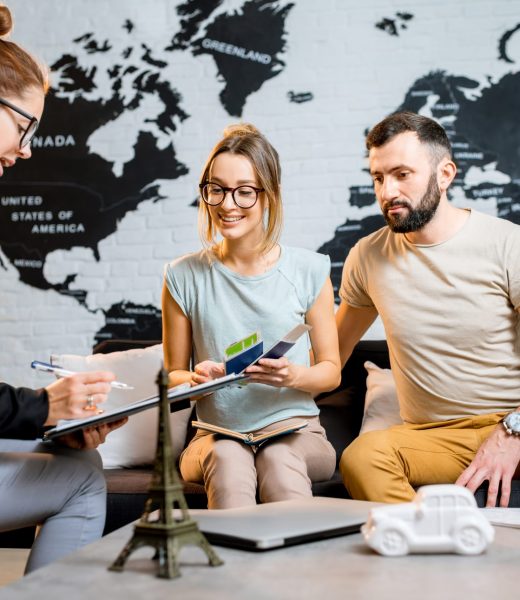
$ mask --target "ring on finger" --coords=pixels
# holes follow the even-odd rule
[[[94,402],[94,396],[90,394],[86,396],[86,403],[84,407],[84,410],[92,411],[97,409],[97,407]]]

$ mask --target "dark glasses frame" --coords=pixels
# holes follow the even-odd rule
[[[234,188],[226,187],[214,182],[208,181],[199,184],[200,193],[202,199],[208,206],[217,206],[223,203],[228,192],[230,192],[235,205],[240,208],[247,209],[252,208],[257,203],[259,194],[265,191],[265,189],[246,184],[238,186]],[[254,190],[256,194],[254,202],[248,206],[244,206],[240,204],[235,197],[235,192],[242,188],[246,188]],[[210,184],[219,187],[223,191],[222,199],[216,203],[210,203],[205,196],[206,194],[205,190]]]
[[[0,104],[5,106],[16,112],[25,118],[29,120],[29,124],[25,129],[20,139],[20,143],[19,147],[21,149],[28,145],[32,140],[39,126],[39,122],[37,118],[23,110],[18,107],[7,100],[0,98]]]

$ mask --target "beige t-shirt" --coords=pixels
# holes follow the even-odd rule
[[[446,420],[478,414],[513,410],[520,405],[520,340],[519,331],[520,289],[520,227],[508,221],[489,216],[472,210],[462,229],[451,239],[437,245],[413,245],[401,234],[395,234],[385,227],[360,240],[349,254],[344,267],[340,296],[351,307],[375,307],[382,318],[386,331],[392,369],[396,383],[402,417],[406,422],[423,423]]]

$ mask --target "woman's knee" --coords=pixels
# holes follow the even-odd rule
[[[64,478],[69,481],[71,489],[80,494],[84,493],[97,495],[106,493],[106,480],[102,468],[102,464],[99,454],[95,451],[85,451],[77,450],[73,452],[56,453],[55,457],[58,468]]]
[[[303,457],[293,450],[288,444],[278,443],[271,443],[264,446],[257,452],[255,459],[257,470],[268,471],[273,471],[276,467],[287,468],[296,463],[300,464],[304,462]]]
[[[234,472],[249,471],[254,464],[251,450],[240,443],[233,440],[225,439],[220,439],[215,441],[211,448],[202,458],[202,462],[203,470],[205,474],[209,471],[229,471]]]
[[[312,495],[311,481],[309,477],[306,463],[303,457],[294,451],[290,446],[283,444],[270,444],[259,451],[256,457],[256,467],[258,479],[260,502],[270,502]]]
[[[256,473],[251,449],[240,446],[237,442],[230,440],[218,440],[204,458],[202,469],[210,507],[215,508],[242,505],[255,502],[256,492]]]
[[[94,449],[86,450],[72,448],[65,446],[61,446],[57,444],[50,444],[42,443],[37,451],[50,453],[59,456],[68,457],[73,460],[77,460],[84,463],[87,463],[101,471],[103,470],[103,465],[101,456],[98,451]]]

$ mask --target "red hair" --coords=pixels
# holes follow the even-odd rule
[[[41,89],[45,93],[49,87],[46,69],[41,65],[27,52],[15,43],[2,38],[12,31],[12,18],[9,10],[5,5],[0,5],[0,95],[10,97],[23,97],[29,88]]]

